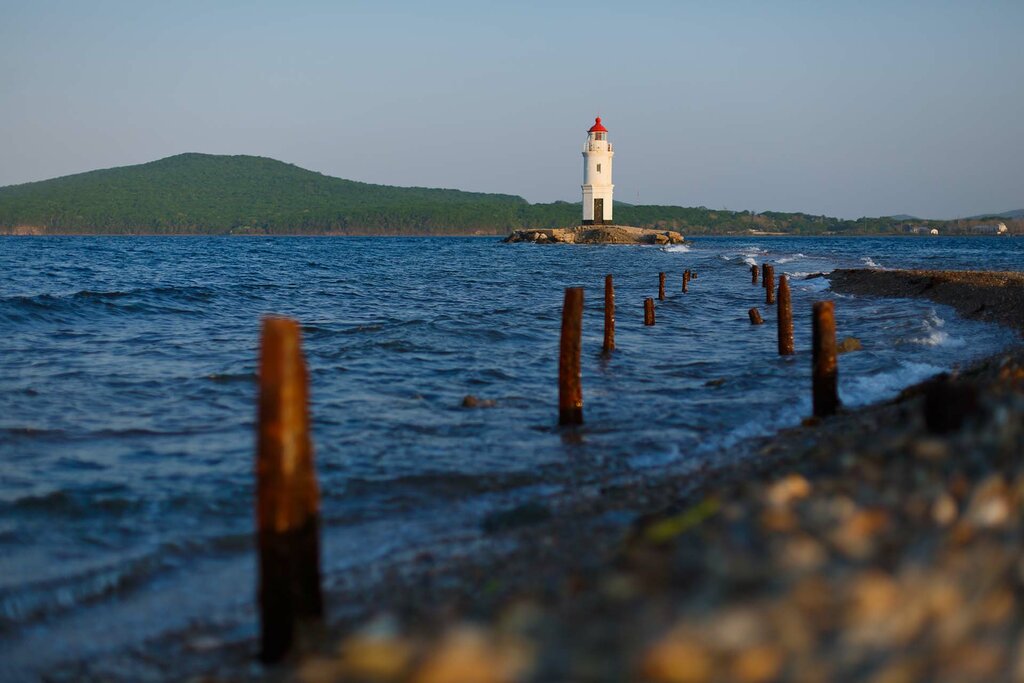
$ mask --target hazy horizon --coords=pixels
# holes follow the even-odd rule
[[[393,4],[300,2],[286,8],[264,3],[140,7],[120,0],[86,5],[46,1],[0,8],[0,105],[6,133],[0,141],[0,185],[18,184],[97,169],[142,163],[185,152],[266,156],[332,176],[373,183],[517,194],[532,202],[579,201],[580,148],[594,116],[601,114],[614,145],[617,201],[762,211],[792,211],[848,217],[908,214],[924,218],[954,218],[1023,208],[1024,94],[1024,49],[1017,34],[1024,23],[1024,3],[994,1],[978,3],[869,2],[842,8],[795,1],[767,5],[732,1],[709,7],[659,1],[615,10],[592,2],[485,6],[475,3]]]

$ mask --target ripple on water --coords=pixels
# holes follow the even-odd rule
[[[696,238],[681,246],[583,249],[550,248],[468,239],[25,239],[6,241],[0,253],[0,340],[0,456],[7,465],[0,486],[0,632],[10,633],[45,619],[52,628],[87,603],[99,629],[118,605],[155,597],[160,582],[196,573],[198,614],[215,614],[233,598],[205,586],[199,567],[212,558],[246,554],[250,547],[256,363],[260,319],[271,312],[300,319],[311,380],[312,413],[327,532],[343,533],[380,523],[390,552],[409,541],[417,524],[475,528],[485,499],[499,495],[507,506],[536,495],[540,485],[567,491],[620,476],[658,476],[665,468],[690,468],[743,439],[797,422],[810,411],[807,312],[812,301],[829,296],[827,278],[801,279],[837,267],[915,267],[941,260],[947,267],[1011,269],[1024,262],[1024,241],[778,238]],[[1008,344],[1013,335],[922,301],[843,297],[836,304],[839,335],[862,338],[866,349],[840,358],[840,396],[853,405],[894,395],[902,386]],[[569,285],[587,288],[582,359],[586,425],[569,436],[554,425],[562,290]],[[763,290],[750,284],[749,265],[768,261],[792,277],[798,356],[784,360],[775,355],[773,309],[763,306]],[[618,351],[610,358],[600,358],[604,274],[615,275]],[[642,300],[654,294],[661,270],[674,278],[654,329],[642,326]],[[686,296],[675,290],[685,268],[700,272]],[[746,309],[759,305],[768,324],[752,329]],[[495,403],[492,408],[462,408],[466,393]],[[163,603],[168,623],[186,616],[185,607]],[[124,648],[138,643],[123,628]]]

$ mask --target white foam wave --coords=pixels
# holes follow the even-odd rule
[[[690,246],[682,244],[676,245],[670,245],[663,247],[662,251],[669,252],[675,252],[684,253],[689,252],[692,250]]]
[[[942,367],[922,362],[904,360],[894,369],[863,376],[857,376],[844,382],[840,373],[840,397],[844,404],[851,406],[859,406],[893,397],[906,387],[919,382],[944,371]]]
[[[787,263],[807,257],[802,253],[797,253],[790,256],[787,256],[776,259],[776,263],[781,264]]]
[[[883,267],[868,256],[866,256],[861,259],[864,264],[870,268],[876,268],[880,269]]]
[[[908,343],[932,347],[939,346],[959,347],[963,346],[967,343],[963,338],[950,336],[950,334],[941,328],[945,325],[945,322],[933,309],[923,321],[922,336],[909,338],[905,340]]]

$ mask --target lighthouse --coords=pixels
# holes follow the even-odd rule
[[[594,124],[588,131],[588,137],[583,149],[584,169],[582,190],[583,196],[583,225],[599,225],[612,223],[612,197],[613,193],[612,168],[613,147],[607,138],[608,130],[602,125],[601,118],[597,117]]]

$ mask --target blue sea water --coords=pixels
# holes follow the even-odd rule
[[[893,397],[904,386],[1013,344],[1014,334],[998,326],[960,319],[951,309],[924,301],[834,295],[825,279],[802,279],[838,267],[1024,270],[1024,240],[1005,238],[702,238],[671,247],[506,245],[493,238],[0,238],[0,678],[28,677],[67,658],[100,657],[191,630],[215,627],[225,640],[248,638],[253,632],[254,561],[251,548],[256,359],[260,318],[271,313],[298,318],[310,370],[315,449],[323,498],[325,581],[336,588],[404,553],[490,541],[478,531],[482,516],[525,500],[563,495],[620,477],[653,478],[714,462],[739,441],[798,423],[810,410],[809,312],[812,300],[835,298],[838,335],[860,337],[865,348],[840,360],[840,394],[847,406]],[[572,440],[556,427],[557,352],[563,287],[585,287],[583,378],[586,423]],[[787,359],[776,356],[774,314],[750,279],[748,265],[765,262],[792,276],[797,354]],[[600,358],[604,274],[616,277],[618,349],[610,359]],[[642,326],[642,301],[657,294],[658,271],[668,273],[668,300],[657,303],[657,326]],[[465,394],[494,401],[493,407],[468,409],[460,405]],[[749,307],[759,306],[768,324],[754,328],[746,318]],[[687,295],[680,292],[683,269],[699,272]]]

